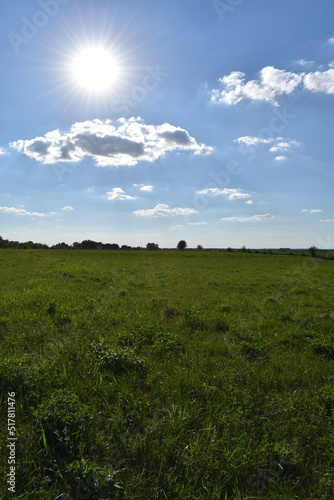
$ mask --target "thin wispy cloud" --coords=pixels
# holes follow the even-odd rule
[[[251,196],[250,194],[242,192],[243,191],[239,188],[226,188],[222,189],[216,188],[205,188],[207,189],[200,190],[196,192],[196,194],[201,195],[221,196],[225,196],[228,200],[237,200],[241,199],[250,198]]]
[[[62,208],[61,209],[61,210],[68,211],[74,210],[75,209],[71,206],[66,206]]]
[[[324,211],[321,209],[302,209],[301,212],[316,213],[320,213]]]
[[[96,120],[75,123],[66,133],[56,130],[47,133],[43,136],[28,140],[20,140],[10,143],[11,147],[43,164],[54,164],[60,162],[79,162],[87,157],[92,158],[97,166],[132,166],[144,161],[153,162],[168,153],[175,151],[188,151],[195,155],[209,154],[213,151],[212,147],[201,144],[184,129],[167,123],[159,125],[147,125],[140,117],[127,119],[123,118],[116,121],[95,119]]]
[[[44,214],[46,213],[36,212],[30,212],[22,208],[10,207],[9,207],[4,206],[0,207],[0,213],[3,213],[15,215],[26,216],[43,217],[47,215],[54,215],[54,213]]]
[[[123,189],[119,187],[116,187],[112,189],[112,191],[106,193],[106,196],[108,200],[133,200],[137,198],[135,197],[130,195],[126,195]]]
[[[259,73],[259,79],[246,81],[246,77],[245,73],[238,71],[234,71],[228,75],[224,76],[218,80],[218,87],[211,90],[211,102],[219,104],[235,105],[240,102],[247,99],[254,102],[267,102],[275,106],[279,105],[277,98],[283,95],[289,95],[296,91],[305,90],[328,94],[334,94],[334,70],[330,69],[322,72],[319,71],[306,73],[298,73],[277,69],[271,66],[266,66]]]
[[[274,216],[270,214],[257,214],[259,215],[255,215],[247,217],[231,217],[221,218],[221,221],[232,222],[258,222],[274,218]]]
[[[296,63],[297,64],[303,67],[309,67],[315,64],[315,61],[309,60],[299,59],[301,60],[297,60]]]
[[[154,208],[150,209],[145,209],[137,210],[133,212],[135,215],[155,217],[164,217],[174,215],[190,215],[198,213],[198,210],[190,208],[179,208],[181,207],[170,208],[170,206],[166,204],[157,204]]]
[[[251,156],[255,156],[256,151],[266,150],[272,153],[276,154],[275,161],[283,161],[287,159],[287,155],[277,153],[286,153],[292,150],[300,149],[301,143],[295,139],[286,138],[280,137],[274,137],[264,138],[256,136],[245,136],[237,138],[234,142],[238,143],[242,154],[245,154],[249,149]]]

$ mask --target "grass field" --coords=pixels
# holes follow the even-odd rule
[[[301,256],[194,251],[93,251],[1,250],[0,332],[2,359],[0,366],[1,402],[1,462],[3,479],[9,473],[7,438],[7,392],[15,392],[16,460],[16,492],[8,492],[6,478],[1,485],[1,499],[101,499],[195,499],[279,499],[324,500],[334,497],[334,454],[333,421],[334,397],[333,287],[334,261]]]

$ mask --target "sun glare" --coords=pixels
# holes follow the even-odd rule
[[[88,47],[78,52],[73,58],[71,66],[72,77],[75,83],[84,90],[94,93],[105,92],[112,88],[118,80],[120,69],[117,59],[110,51],[103,47],[98,46],[96,47]]]

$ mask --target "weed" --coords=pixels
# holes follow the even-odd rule
[[[57,456],[62,458],[74,456],[79,453],[80,445],[85,446],[85,442],[88,442],[88,436],[93,416],[92,409],[88,406],[81,403],[76,395],[66,390],[62,389],[57,391],[51,396],[38,406],[34,413],[35,418],[41,426],[43,443],[46,450],[51,449]]]
[[[115,350],[106,344],[103,339],[99,341],[91,343],[91,352],[94,365],[96,365],[103,371],[111,372],[115,375],[131,372],[143,372],[145,368],[144,362],[131,353],[125,350]]]

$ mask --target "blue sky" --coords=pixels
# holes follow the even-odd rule
[[[181,238],[192,248],[200,244],[205,247],[302,248],[314,245],[320,248],[333,248],[333,189],[334,9],[332,0],[255,0],[197,1],[145,0],[3,0],[0,24],[2,41],[0,54],[2,73],[0,94],[2,117],[0,140],[0,234],[6,239],[54,244],[63,241],[71,243],[85,239],[138,246],[154,240],[161,247],[174,247]]]

